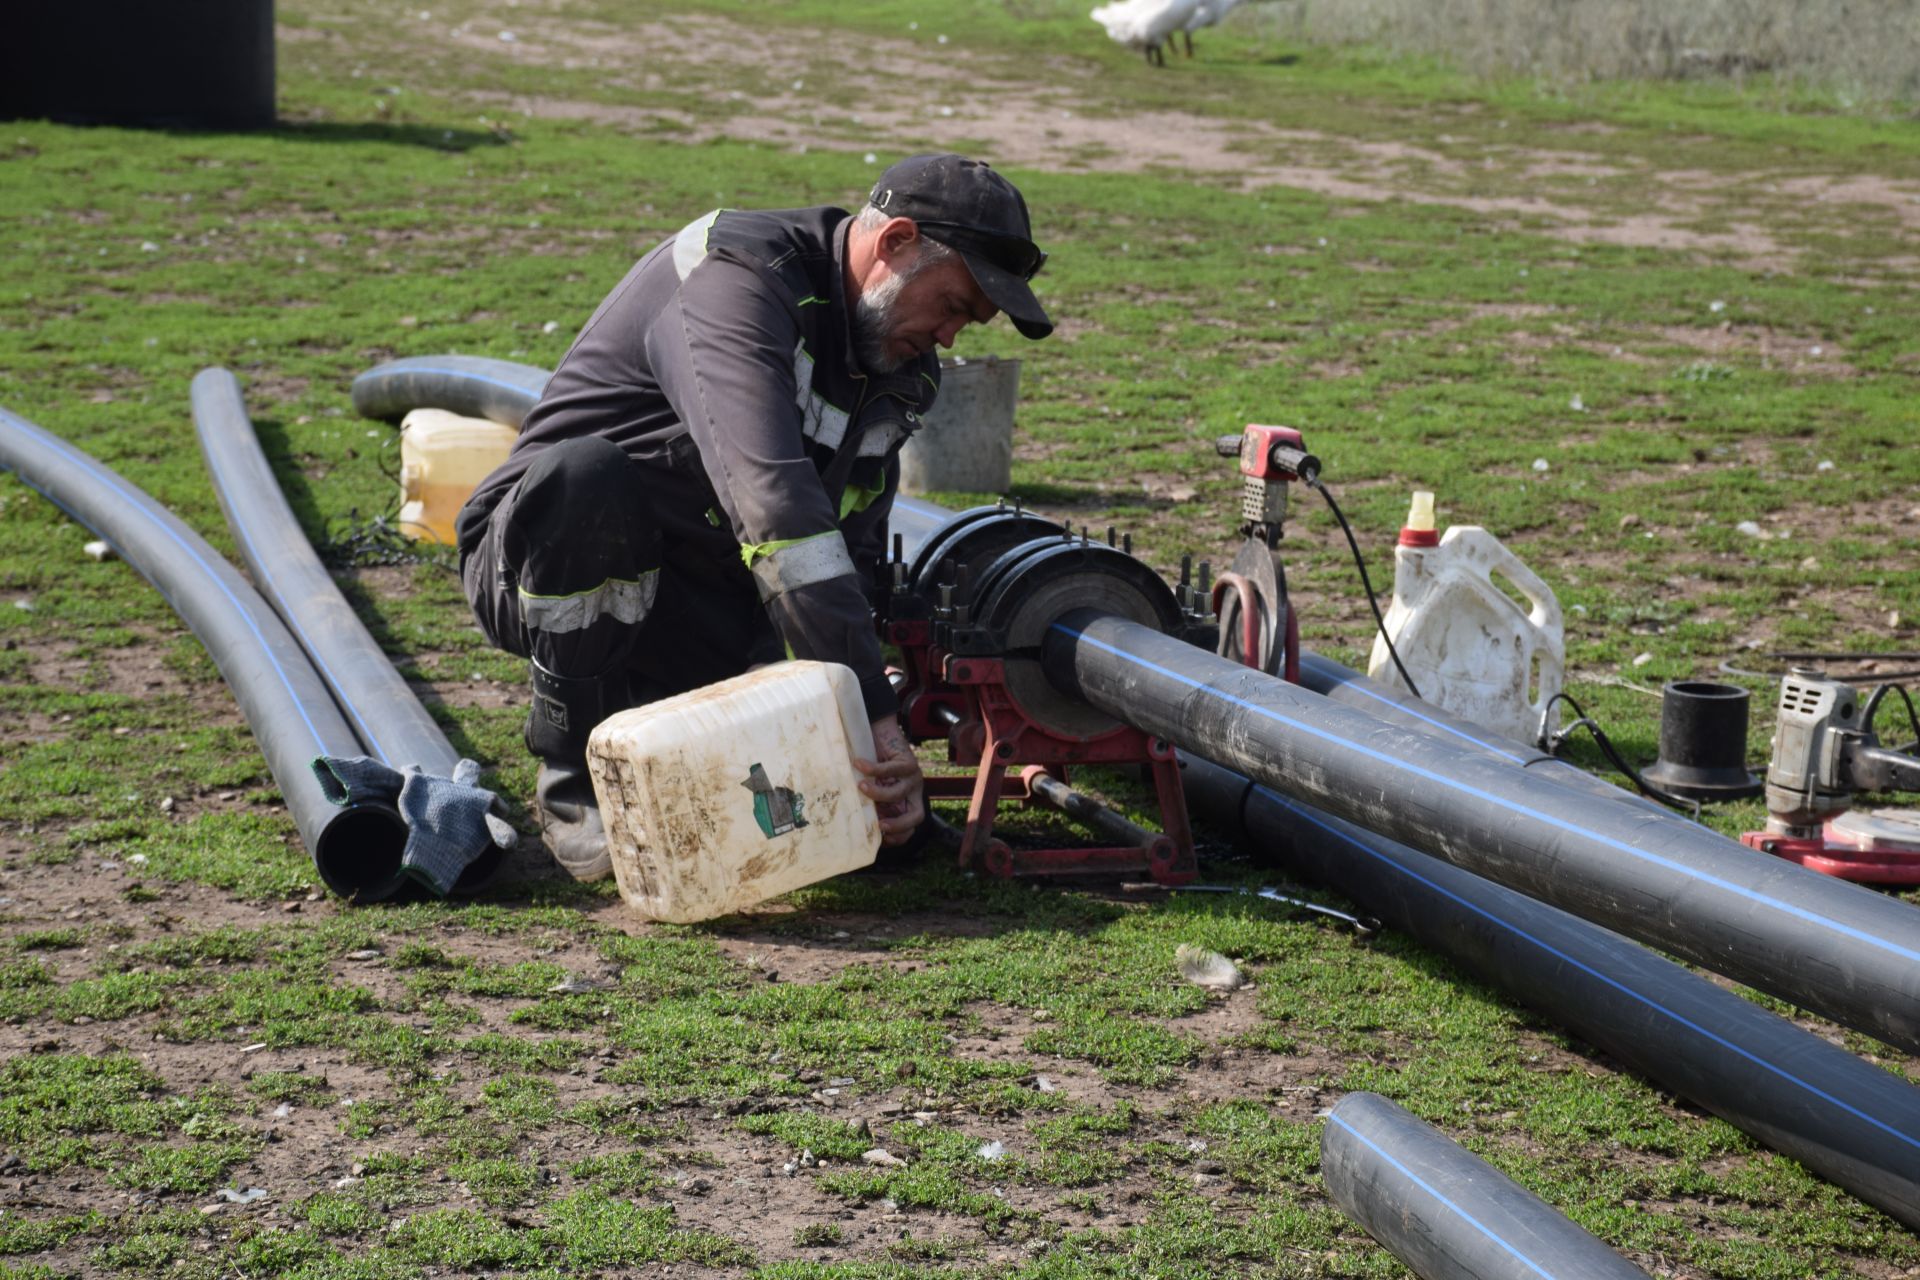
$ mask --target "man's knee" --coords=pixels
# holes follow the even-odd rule
[[[464,581],[477,618],[495,645],[532,658],[562,676],[594,675],[621,661],[632,646],[634,630],[651,611],[661,563],[661,536],[643,498],[638,469],[617,446],[596,437],[561,442],[542,450],[493,514],[485,541],[465,566]]]
[[[510,517],[525,542],[536,547],[576,541],[602,546],[610,541],[658,544],[658,535],[637,502],[640,484],[636,466],[616,444],[593,435],[559,442],[542,450],[515,487]]]
[[[522,587],[545,594],[586,590],[609,578],[634,579],[658,570],[662,556],[661,534],[645,503],[639,468],[615,445],[597,436],[561,442],[542,451],[509,496],[501,542],[503,557]]]

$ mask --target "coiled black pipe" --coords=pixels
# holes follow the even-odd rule
[[[373,639],[318,558],[299,525],[259,445],[236,378],[223,368],[201,370],[191,384],[191,402],[197,435],[222,508],[251,575],[322,678],[366,753],[395,769],[414,764],[431,776],[450,777],[460,756]],[[368,861],[359,850],[342,862],[327,861],[319,868],[328,885],[343,896],[376,902],[394,896],[415,882],[402,871],[398,848],[390,864]],[[500,865],[501,852],[485,840],[454,892],[468,891],[484,883]]]
[[[1555,781],[1357,712],[1134,623],[1080,609],[1057,621],[1045,641],[1043,663],[1055,686],[1110,715],[1246,774],[1296,799],[1792,1002],[1911,1052],[1920,1051],[1920,913],[1909,905],[1750,851],[1691,823],[1662,813],[1587,796]]]
[[[323,795],[309,765],[318,755],[359,754],[359,744],[302,649],[257,591],[201,537],[144,492],[78,448],[4,409],[0,409],[0,463],[103,539],[158,590],[203,643],[236,697],[305,843],[324,879],[330,866],[399,860],[408,833],[396,812],[375,804],[338,808]]]
[[[1733,993],[1605,929],[1267,789],[1222,766],[1184,754],[1180,763],[1192,814],[1263,860],[1276,861],[1301,878],[1333,889],[1379,920],[1462,964],[1466,970],[1610,1055],[1630,1069],[1703,1108],[1914,1229],[1920,1230],[1920,1089]]]
[[[551,374],[536,367],[492,358],[442,355],[404,358],[382,364],[357,376],[351,388],[352,404],[363,417],[396,421],[414,408],[430,407],[517,427],[539,397]]]
[[[1534,1195],[1393,1102],[1373,1093],[1350,1093],[1331,1110],[1321,1140],[1321,1172],[1331,1196],[1339,1206],[1423,1280],[1646,1280],[1648,1275]]]

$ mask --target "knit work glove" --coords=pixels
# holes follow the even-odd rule
[[[450,778],[431,776],[412,763],[399,770],[365,756],[316,758],[311,765],[325,797],[337,805],[378,804],[396,809],[408,828],[408,837],[402,856],[401,869],[439,896],[446,896],[460,876],[491,845],[503,850],[513,848],[518,834],[501,816],[505,804],[492,792],[476,785],[482,768],[476,762],[463,758],[457,763]]]

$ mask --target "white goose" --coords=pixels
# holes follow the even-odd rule
[[[1186,56],[1191,58],[1193,54],[1192,32],[1218,24],[1242,0],[1200,0],[1193,13],[1181,30],[1185,45]],[[1171,48],[1171,35],[1167,40]]]
[[[1169,40],[1174,32],[1184,29],[1205,0],[1116,0],[1091,11],[1091,17],[1102,25],[1111,39],[1142,50],[1151,65],[1164,65],[1161,43]]]

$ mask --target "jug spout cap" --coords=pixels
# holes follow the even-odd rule
[[[1438,545],[1438,535],[1435,527],[1434,494],[1427,490],[1414,490],[1406,523],[1400,531],[1399,545],[1405,547],[1430,547]]]

